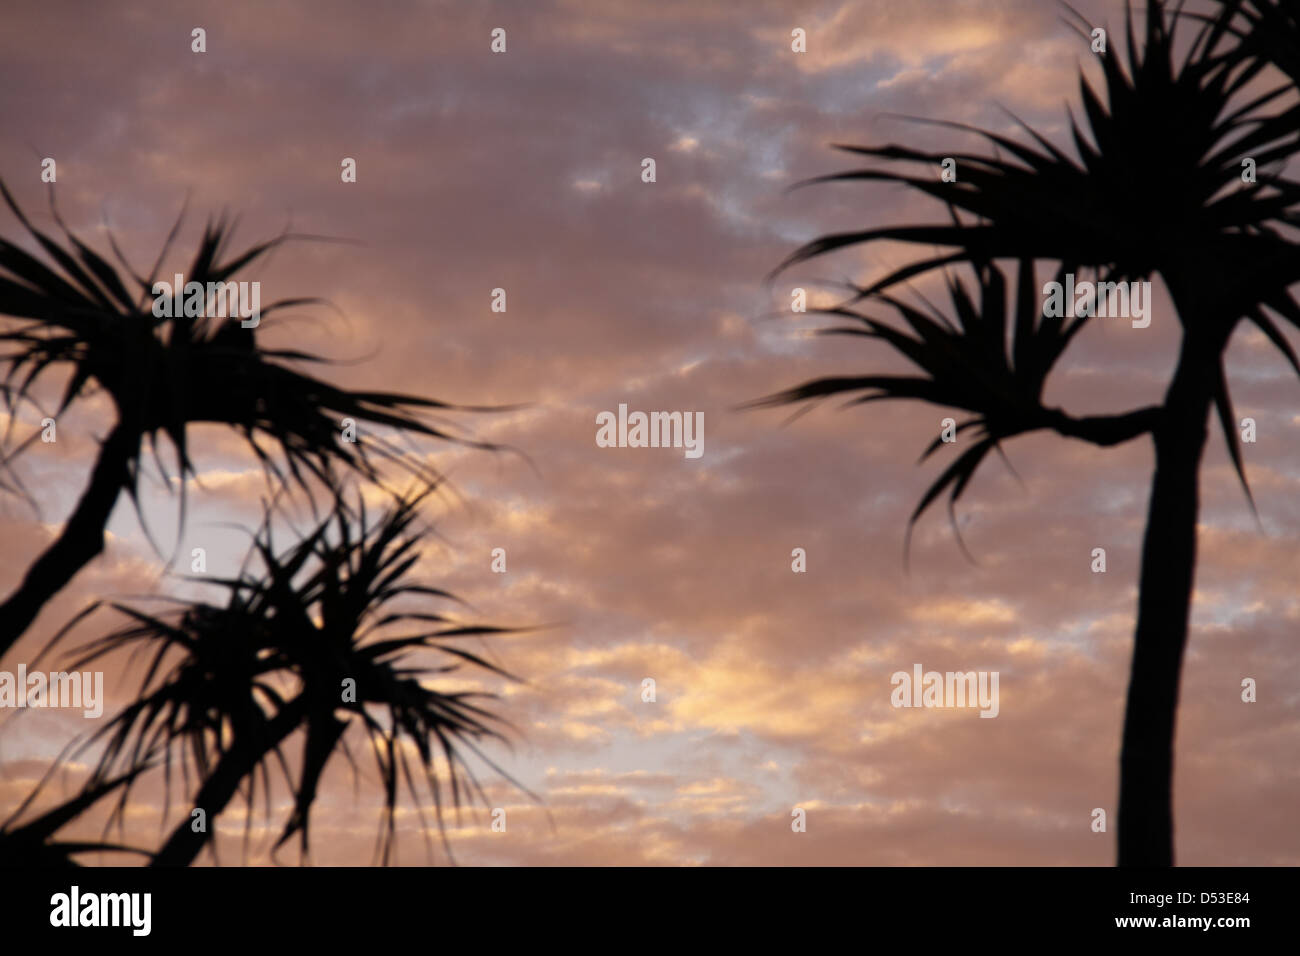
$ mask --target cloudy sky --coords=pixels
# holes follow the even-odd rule
[[[401,390],[473,405],[527,403],[522,411],[457,419],[473,437],[513,445],[528,456],[434,448],[456,491],[425,509],[437,532],[418,575],[469,600],[476,620],[540,628],[479,647],[525,682],[504,686],[464,673],[454,685],[500,691],[499,711],[518,727],[514,748],[490,751],[540,803],[485,770],[491,806],[507,810],[507,832],[493,832],[484,808],[449,830],[458,861],[477,864],[1111,864],[1118,752],[1152,451],[1145,441],[1106,451],[1041,434],[1006,447],[1020,481],[995,459],[978,475],[957,511],[969,562],[939,508],[918,525],[907,570],[902,547],[910,510],[956,449],[916,465],[946,411],[918,406],[823,407],[789,424],[787,411],[737,411],[739,404],[818,375],[896,368],[877,344],[812,338],[790,312],[791,290],[880,275],[910,255],[898,246],[854,252],[764,281],[796,244],[824,232],[940,217],[944,211],[885,186],[838,184],[788,192],[799,179],[846,167],[835,141],[978,149],[974,136],[900,120],[900,114],[955,120],[1014,135],[1013,113],[1064,145],[1088,48],[1044,0],[734,3],[670,0],[400,3],[85,3],[7,2],[0,18],[0,175],[39,222],[50,223],[39,161],[56,158],[59,207],[69,224],[105,244],[107,226],[135,262],[150,262],[186,201],[183,251],[211,213],[237,212],[246,242],[290,228],[352,242],[291,244],[251,272],[268,299],[317,294],[335,305],[264,323],[267,343],[309,346],[341,362],[322,374],[355,387]],[[1300,557],[1300,383],[1264,337],[1242,329],[1228,360],[1238,414],[1256,419],[1259,441],[1244,448],[1261,521],[1255,525],[1216,432],[1206,454],[1198,576],[1177,744],[1176,841],[1181,864],[1300,863],[1300,653],[1295,575]],[[160,478],[150,480],[144,509],[157,551],[128,502],[118,505],[107,552],[52,604],[0,665],[11,671],[92,598],[204,593],[177,579],[193,547],[205,547],[213,575],[235,569],[268,485],[234,436],[202,430],[194,438],[201,475],[184,528]],[[1077,413],[1117,411],[1158,400],[1174,360],[1178,325],[1159,289],[1150,329],[1099,319],[1074,343],[1046,397]],[[34,447],[18,466],[39,507],[0,499],[0,581],[8,592],[74,505],[109,417],[94,398],[59,421],[58,442]],[[346,764],[329,775],[314,818],[315,863],[369,862],[381,803],[372,765],[356,790]],[[17,805],[67,740],[94,727],[66,710],[0,714],[0,810]],[[892,708],[890,674],[923,668],[1000,673],[1000,711]],[[704,451],[597,447],[595,416],[618,408],[704,413]],[[163,825],[161,787],[146,783],[128,817],[127,842],[153,846]],[[400,862],[428,860],[415,813],[401,815]],[[123,662],[108,668],[110,710],[128,699],[140,673]],[[243,812],[221,821],[223,862],[238,861]],[[1122,3],[1077,3],[1092,22],[1119,27]],[[265,830],[257,816],[249,862],[264,861],[283,809]],[[1110,833],[1091,831],[1096,807],[1112,814]],[[1258,681],[1258,702],[1241,702],[1242,678]],[[116,622],[109,614],[78,632],[88,639]],[[356,159],[357,182],[340,182],[342,158]],[[1089,570],[1096,547],[1107,549],[1107,573]],[[495,27],[506,29],[507,52],[488,49]],[[493,548],[507,552],[507,573],[491,572]],[[807,31],[807,53],[791,52],[793,29]],[[207,53],[191,52],[193,28],[205,29]],[[490,310],[494,288],[507,290],[507,312]],[[792,572],[792,549],[806,550],[807,572]],[[791,831],[793,808],[806,811],[806,833]],[[656,160],[656,182],[640,178],[645,157]],[[5,209],[3,236],[20,228]]]

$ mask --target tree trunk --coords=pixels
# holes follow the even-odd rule
[[[58,537],[30,567],[21,585],[0,607],[0,658],[4,655],[27,629],[46,603],[52,598],[87,564],[103,551],[105,529],[120,492],[129,479],[129,465],[139,446],[138,434],[118,423],[110,433],[101,447],[90,482]]]
[[[304,716],[303,698],[299,697],[287,704],[268,726],[267,735],[255,741],[246,739],[238,742],[225,754],[200,788],[193,806],[205,810],[207,827],[201,832],[194,831],[190,814],[186,814],[165,843],[154,856],[152,866],[186,866],[194,861],[207,843],[215,837],[216,820],[238,791],[241,781],[252,774],[260,761],[270,754],[298,728]]]
[[[1179,688],[1194,580],[1199,469],[1207,434],[1207,419],[1217,373],[1218,353],[1210,344],[1185,340],[1177,370],[1166,397],[1162,419],[1155,430],[1155,469],[1142,554],[1137,619],[1123,733],[1121,758],[1118,833],[1118,866],[1170,866],[1174,865],[1172,795],[1174,744]]]

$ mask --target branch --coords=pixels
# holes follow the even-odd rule
[[[1160,406],[1150,406],[1119,415],[1105,415],[1074,418],[1060,409],[1044,409],[1042,427],[1050,428],[1062,435],[1081,439],[1103,447],[1113,446],[1154,431],[1159,425],[1163,412]]]

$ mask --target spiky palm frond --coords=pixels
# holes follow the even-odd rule
[[[384,791],[385,829],[377,849],[386,863],[392,853],[398,799],[403,786],[419,807],[421,796],[408,746],[414,751],[442,832],[444,805],[458,808],[485,795],[466,757],[472,753],[499,771],[479,747],[489,740],[505,741],[509,724],[486,707],[494,694],[438,691],[425,683],[466,665],[513,680],[513,676],[455,643],[463,637],[503,633],[504,629],[461,623],[437,610],[409,610],[410,601],[455,601],[451,594],[410,580],[426,531],[415,527],[416,507],[432,489],[402,497],[375,522],[363,504],[350,508],[339,495],[329,516],[285,551],[274,547],[269,512],[251,552],[262,571],[214,582],[229,593],[226,605],[190,604],[178,614],[154,615],[114,604],[132,623],[82,647],[74,667],[129,649],[146,648],[151,658],[137,698],[83,746],[104,745],[93,781],[146,761],[162,763],[170,787],[174,751],[179,754],[188,792],[190,772],[207,782],[246,759],[247,820],[251,821],[258,785],[269,796],[272,767],[281,765],[295,804],[276,846],[298,834],[304,855],[309,849],[310,815],[322,773],[337,753],[352,761],[344,733],[353,722],[367,734]],[[281,747],[295,731],[303,734],[302,759],[295,779]],[[433,651],[443,662],[414,664],[420,653]],[[128,786],[119,800],[118,814],[131,794]],[[91,608],[55,637],[58,642]],[[355,696],[344,695],[345,680],[355,688]]]
[[[976,133],[994,146],[994,155],[925,151],[902,146],[840,146],[842,150],[884,161],[885,165],[820,177],[812,181],[878,181],[900,183],[947,204],[953,211],[953,222],[878,228],[819,237],[796,250],[778,269],[845,247],[888,240],[944,247],[952,251],[908,264],[862,290],[864,295],[952,262],[1028,257],[1057,261],[1067,273],[1091,267],[1123,280],[1181,271],[1191,252],[1228,263],[1226,270],[1265,260],[1271,271],[1258,271],[1238,285],[1259,290],[1262,280],[1269,296],[1300,278],[1295,245],[1278,235],[1277,226],[1300,224],[1300,184],[1279,174],[1262,176],[1254,186],[1241,182],[1241,159],[1253,157],[1261,169],[1296,153],[1300,105],[1265,114],[1293,87],[1280,83],[1257,95],[1242,94],[1240,63],[1213,24],[1204,24],[1181,61],[1175,55],[1177,19],[1157,0],[1147,5],[1144,43],[1135,42],[1131,10],[1128,19],[1127,65],[1113,45],[1099,58],[1104,70],[1104,92],[1099,94],[1081,74],[1080,91],[1086,124],[1070,119],[1076,159],[1027,126],[1030,143],[959,124],[940,124]],[[957,160],[957,182],[945,183],[931,171],[950,155]],[[911,173],[892,168],[892,163],[923,164],[926,173]]]
[[[1294,65],[1295,13],[1269,0],[1226,1],[1217,17],[1204,18],[1183,56],[1175,55],[1181,9],[1170,15],[1161,1],[1147,4],[1143,42],[1136,40],[1132,10],[1127,12],[1127,63],[1114,45],[1099,56],[1105,77],[1101,94],[1081,75],[1080,88],[1086,125],[1070,120],[1076,159],[1027,126],[1032,144],[958,124],[941,124],[978,133],[994,146],[994,155],[927,152],[901,146],[839,148],[884,161],[884,166],[818,177],[810,182],[875,181],[900,183],[949,205],[951,222],[895,226],[819,237],[796,250],[777,270],[846,247],[885,240],[931,244],[943,251],[911,262],[858,289],[856,302],[936,268],[1008,257],[1056,262],[1063,273],[1091,271],[1108,280],[1133,280],[1160,273],[1196,350],[1214,356],[1243,318],[1258,326],[1300,375],[1300,362],[1276,317],[1300,330],[1300,304],[1290,290],[1300,279],[1300,244],[1290,238],[1300,221],[1300,185],[1279,170],[1300,148],[1300,105],[1288,104],[1296,85],[1261,78],[1268,62],[1257,58],[1266,44],[1285,74]],[[1223,363],[1206,362],[1218,415],[1238,478],[1251,501]],[[899,171],[892,163],[937,165],[948,155],[958,159],[958,182]],[[1242,159],[1256,160],[1259,181],[1243,183]]]
[[[1012,301],[1004,272],[993,263],[975,262],[976,287],[974,296],[960,279],[950,275],[947,283],[955,324],[933,306],[928,313],[888,293],[875,293],[870,300],[889,305],[901,320],[902,326],[868,315],[849,304],[811,311],[845,320],[849,323],[821,330],[820,334],[860,337],[883,342],[921,371],[920,375],[885,374],[820,378],[756,401],[754,407],[799,404],[844,394],[853,395],[847,406],[894,399],[910,399],[969,412],[973,416],[956,424],[957,433],[970,431],[973,442],[929,487],[909,519],[909,530],[933,502],[947,489],[949,515],[981,463],[1007,439],[1043,427],[1101,444],[1117,444],[1150,430],[1156,419],[1155,409],[1143,409],[1125,416],[1101,416],[1077,419],[1041,403],[1047,376],[1087,319],[1043,316],[1032,260],[1020,261]],[[941,437],[930,443],[920,458],[924,461],[944,444]]]
[[[0,239],[0,314],[22,322],[0,333],[0,341],[14,348],[0,357],[6,368],[4,397],[11,407],[30,397],[32,388],[50,369],[65,368],[69,376],[56,416],[89,387],[99,386],[111,397],[121,425],[153,446],[164,435],[173,447],[183,476],[194,473],[188,443],[189,426],[209,422],[235,428],[270,475],[308,491],[308,475],[335,488],[337,467],[374,479],[378,462],[388,458],[418,472],[423,466],[366,426],[486,447],[456,435],[426,414],[468,408],[414,395],[341,389],[292,366],[327,361],[302,350],[265,348],[258,340],[262,326],[244,329],[238,319],[197,316],[153,316],[152,292],[159,267],[180,226],[179,220],[148,276],[133,271],[114,245],[121,271],[73,234],[51,206],[64,238],[62,243],[34,226],[1,182],[3,199],[53,264],[49,266],[11,241]],[[284,234],[237,252],[229,252],[234,224],[224,218],[208,223],[185,276],[187,283],[224,283],[286,241],[300,237]],[[300,298],[277,300],[261,310],[262,319],[318,299]],[[352,418],[357,424],[357,442],[342,440],[342,420]],[[136,454],[127,491],[134,495],[140,465]]]
[[[1220,9],[1216,16],[1200,18],[1212,24],[1218,34],[1232,34],[1238,41],[1234,54],[1243,64],[1240,83],[1248,82],[1270,65],[1287,75],[1295,86],[1300,86],[1300,8],[1290,0],[1215,0]]]

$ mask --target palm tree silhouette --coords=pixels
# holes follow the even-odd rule
[[[51,197],[51,210],[66,238],[63,244],[34,227],[0,181],[4,201],[54,264],[53,268],[12,242],[0,238],[0,314],[22,321],[0,333],[0,341],[13,349],[0,357],[7,369],[2,391],[10,412],[24,402],[35,404],[31,389],[49,370],[66,370],[67,384],[54,418],[94,387],[111,397],[116,420],[103,442],[89,482],[59,536],[30,567],[20,586],[0,606],[0,657],[23,634],[43,605],[103,550],[105,525],[122,491],[135,500],[146,440],[162,473],[167,474],[157,451],[160,436],[171,441],[181,472],[181,510],[184,517],[186,478],[194,472],[187,448],[191,425],[214,422],[237,430],[273,481],[310,491],[309,478],[335,489],[340,471],[375,480],[377,463],[386,459],[428,478],[435,477],[365,425],[482,447],[417,416],[432,410],[477,410],[410,395],[340,389],[287,364],[321,362],[321,357],[297,350],[264,348],[257,340],[262,327],[243,328],[231,320],[189,316],[154,317],[151,293],[158,270],[180,227],[179,218],[148,276],[137,274],[112,241],[121,273],[65,228]],[[187,282],[224,282],[288,240],[304,237],[285,234],[232,254],[227,252],[234,224],[224,218],[207,224],[186,276]],[[263,318],[319,300],[302,298],[278,301],[260,310]],[[36,438],[33,434],[0,463],[11,476],[11,487],[22,487],[11,467],[14,459]],[[340,441],[342,419],[356,422],[357,441]]]
[[[1180,14],[1169,15],[1162,0],[1149,0],[1140,46],[1131,9],[1127,14],[1127,63],[1113,47],[1102,55],[1104,94],[1080,76],[1085,128],[1070,118],[1076,160],[1027,126],[1031,144],[959,124],[942,124],[976,133],[994,145],[995,155],[927,152],[898,145],[838,147],[883,163],[812,180],[897,182],[948,205],[950,222],[886,227],[820,237],[795,251],[776,271],[850,245],[894,241],[943,248],[853,291],[846,304],[822,311],[853,324],[827,331],[878,338],[923,370],[920,376],[871,375],[816,380],[758,401],[768,405],[804,402],[839,393],[862,393],[850,404],[908,397],[972,413],[959,427],[974,440],[927,491],[908,526],[946,489],[951,510],[984,457],[1008,438],[1040,429],[1106,446],[1149,435],[1154,443],[1155,463],[1141,563],[1139,600],[1120,766],[1118,864],[1173,865],[1172,785],[1174,732],[1195,565],[1199,470],[1211,406],[1217,411],[1236,470],[1249,497],[1222,356],[1240,321],[1254,322],[1300,373],[1300,362],[1272,316],[1300,327],[1300,307],[1287,289],[1300,280],[1300,246],[1287,235],[1299,222],[1300,185],[1282,175],[1279,167],[1300,149],[1300,106],[1279,107],[1295,90],[1300,47],[1295,8],[1276,0],[1221,2],[1217,15],[1201,17],[1184,58],[1174,54]],[[1082,272],[1103,281],[1139,280],[1157,274],[1170,292],[1183,333],[1177,364],[1161,405],[1117,415],[1076,418],[1041,404],[1043,381],[1085,319],[1068,324],[1040,315],[1032,266],[1035,260],[1058,264],[1059,275]],[[917,275],[962,264],[977,273],[979,302],[950,279],[952,307],[961,327],[906,306],[887,291]],[[1014,334],[1007,328],[1005,281],[994,261],[1020,260]],[[957,159],[958,182],[899,170],[897,162],[934,169],[948,156]],[[866,301],[882,302],[896,311],[912,335],[857,310]],[[1242,160],[1258,163],[1258,183],[1244,183]],[[1292,81],[1277,82],[1274,66]]]
[[[123,628],[82,645],[70,667],[77,670],[113,654],[139,654],[150,662],[134,700],[72,753],[102,748],[96,766],[77,797],[21,830],[21,838],[51,854],[125,848],[111,843],[48,844],[47,837],[97,800],[117,790],[118,802],[105,829],[121,823],[136,779],[144,770],[162,767],[166,783],[165,805],[170,807],[173,775],[179,768],[185,793],[213,825],[196,831],[188,814],[151,856],[154,865],[189,865],[212,842],[216,819],[242,790],[250,825],[259,788],[269,796],[274,766],[282,767],[294,804],[274,848],[298,835],[303,859],[308,856],[311,812],[322,773],[339,753],[359,772],[345,735],[352,722],[365,731],[385,799],[385,827],[376,850],[380,862],[389,863],[395,846],[397,803],[404,783],[427,830],[421,799],[431,797],[445,849],[444,807],[488,799],[466,758],[467,751],[517,786],[482,750],[481,742],[507,740],[508,723],[483,706],[496,695],[466,691],[443,693],[424,684],[467,665],[514,681],[512,675],[458,644],[467,637],[506,633],[506,629],[462,623],[440,612],[421,609],[431,601],[455,602],[453,595],[410,579],[428,529],[416,527],[417,508],[435,486],[395,498],[377,521],[370,518],[360,493],[354,506],[338,494],[330,514],[285,550],[275,549],[269,510],[240,575],[213,582],[228,593],[226,604],[189,603],[171,614],[155,615],[121,604],[110,605],[130,620]],[[298,732],[304,741],[297,775],[291,774],[282,747]],[[47,652],[103,605],[98,601],[76,616],[47,646]],[[26,848],[11,838],[13,852]]]
[[[68,372],[56,416],[96,388],[111,398],[115,419],[74,513],[0,609],[0,657],[21,636],[45,604],[102,551],[107,520],[123,491],[135,502],[146,442],[165,480],[170,478],[157,450],[162,436],[172,444],[180,472],[182,526],[186,509],[186,479],[195,473],[187,445],[190,425],[215,422],[237,430],[262,467],[275,494],[244,570],[233,580],[200,579],[227,589],[226,605],[191,604],[164,617],[113,603],[132,623],[81,648],[77,667],[127,648],[145,647],[152,656],[135,700],[74,752],[100,747],[99,760],[78,794],[32,820],[21,822],[67,752],[0,829],[0,860],[70,864],[89,850],[146,853],[156,865],[188,865],[212,841],[211,832],[182,821],[155,853],[105,841],[57,841],[56,833],[102,800],[117,797],[107,825],[121,822],[135,785],[145,771],[161,766],[170,803],[174,764],[180,771],[183,789],[213,822],[243,790],[250,818],[259,786],[269,795],[272,764],[283,767],[295,803],[276,848],[297,835],[304,858],[320,776],[336,752],[352,761],[345,731],[353,721],[368,735],[384,789],[386,821],[377,856],[387,863],[394,850],[396,807],[403,784],[419,806],[418,766],[443,833],[443,808],[486,797],[464,757],[466,750],[509,779],[478,747],[488,739],[504,740],[507,723],[484,707],[483,694],[431,690],[424,682],[466,664],[515,679],[455,641],[501,629],[457,623],[437,610],[408,608],[410,601],[454,601],[452,594],[408,580],[426,531],[415,527],[416,509],[441,484],[439,473],[384,432],[492,450],[501,446],[466,439],[428,416],[436,412],[506,410],[456,405],[411,395],[341,389],[291,366],[324,360],[304,351],[262,347],[255,329],[203,316],[154,317],[150,301],[155,277],[182,224],[179,218],[148,276],[137,274],[110,236],[121,273],[67,229],[50,199],[64,243],[35,228],[1,182],[0,195],[53,265],[0,238],[0,314],[18,320],[0,332],[6,376],[0,387],[11,417],[4,444],[11,447],[16,410],[25,404],[41,409],[33,390],[48,371]],[[233,224],[223,218],[207,225],[185,278],[192,283],[224,282],[294,236],[286,234],[229,255]],[[315,516],[321,488],[329,493],[329,514],[285,552],[273,547],[271,523],[279,503],[301,491]],[[358,491],[348,504],[349,478],[385,485],[384,463],[415,477],[419,491],[399,496],[376,522]],[[291,778],[281,746],[300,731],[304,745],[297,779]],[[24,492],[12,462],[36,439],[32,434],[1,460],[9,489]],[[437,651],[444,660],[434,668],[405,666],[419,652]],[[265,317],[317,299],[285,299],[260,310]],[[57,634],[47,651],[98,608],[96,602]],[[342,438],[344,418],[356,424],[355,442]],[[417,633],[393,634],[393,629],[414,625]]]

